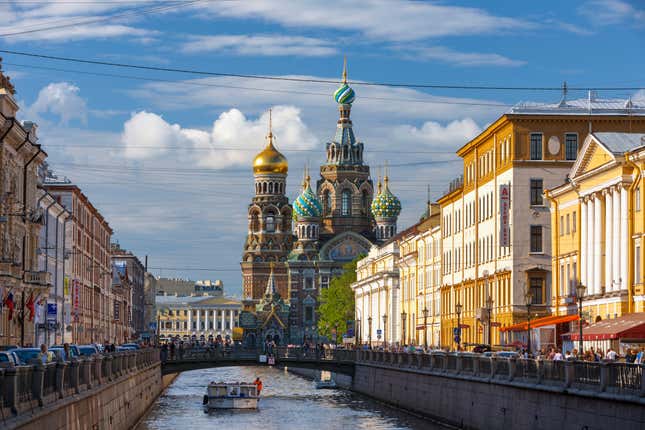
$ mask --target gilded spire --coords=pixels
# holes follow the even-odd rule
[[[272,125],[272,109],[269,109],[269,117],[268,130],[267,139],[268,139],[270,144],[274,143],[273,142]]]
[[[347,84],[347,58],[348,57],[344,56],[344,60],[342,76],[343,81],[341,81],[345,84]]]

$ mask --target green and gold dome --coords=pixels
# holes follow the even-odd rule
[[[307,175],[303,184],[303,191],[296,199],[293,204],[293,218],[319,218],[322,214],[322,206],[316,195],[313,192],[310,186],[310,179]]]
[[[388,178],[387,175],[384,179],[384,186],[381,191],[381,184],[378,185],[378,192],[372,201],[371,208],[372,215],[376,218],[397,218],[401,211],[401,204],[399,199],[390,192],[388,185]]]

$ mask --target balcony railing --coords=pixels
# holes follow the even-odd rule
[[[31,284],[35,284],[41,286],[47,286],[51,284],[51,273],[43,271],[25,271],[25,282]]]

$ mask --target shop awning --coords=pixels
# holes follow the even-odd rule
[[[579,315],[570,315],[556,316],[554,315],[535,319],[530,321],[531,329],[545,326],[554,325],[575,321],[579,319]],[[525,322],[519,323],[509,326],[500,328],[500,331],[528,331],[528,324],[525,320]]]
[[[583,328],[583,340],[630,339],[640,339],[645,340],[645,313],[633,313],[618,318],[603,320],[589,326]],[[579,341],[579,333],[570,333],[571,340],[575,341]]]

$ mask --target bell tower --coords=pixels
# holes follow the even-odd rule
[[[277,150],[274,143],[275,137],[272,132],[271,111],[269,111],[269,129],[266,138],[266,146],[255,158],[253,164],[255,193],[248,208],[248,229],[241,262],[244,298],[258,300],[262,297],[271,273],[274,278],[275,292],[287,299],[287,279],[285,262],[292,245],[292,209],[285,194],[288,169],[288,162],[285,156]]]

